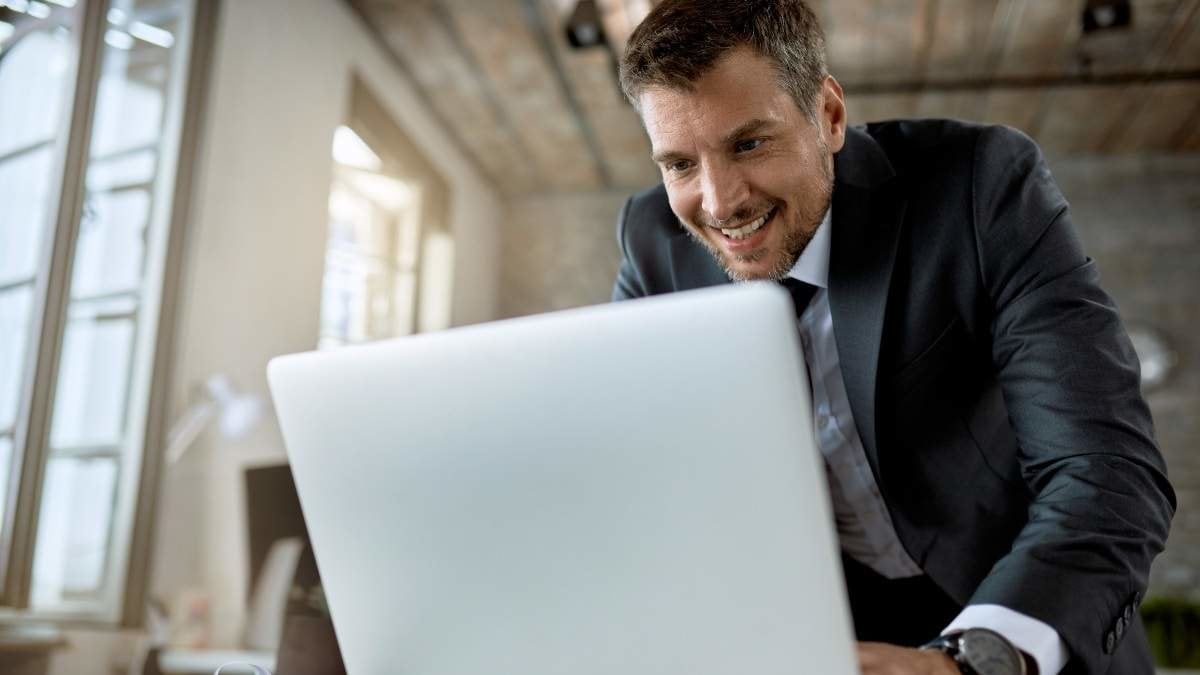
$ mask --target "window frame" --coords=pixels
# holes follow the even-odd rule
[[[402,127],[360,74],[352,73],[346,115],[341,124],[351,129],[380,159],[381,167],[366,173],[376,173],[407,184],[416,191],[414,210],[399,217],[414,219],[415,237],[412,263],[406,266],[398,261],[399,238],[403,225],[398,221],[390,223],[390,234],[393,238],[389,259],[393,293],[389,300],[392,305],[393,329],[395,325],[394,288],[397,277],[403,274],[411,275],[412,282],[407,335],[448,327],[448,316],[445,325],[430,323],[424,306],[429,300],[426,293],[427,284],[432,288],[444,287],[446,304],[452,300],[452,278],[438,285],[428,278],[425,258],[430,240],[441,237],[452,243],[453,237],[450,227],[450,194],[447,180]],[[325,332],[324,321],[325,306],[322,302],[322,322],[318,330],[318,344],[328,348],[356,342]],[[351,170],[335,166],[330,189],[339,182],[338,169]],[[399,336],[399,331],[390,336],[377,336],[373,338]],[[326,288],[323,277],[322,294]],[[442,304],[429,302],[431,307]],[[326,257],[330,250],[326,242]]]
[[[338,164],[335,160],[331,186],[331,200],[336,191],[343,191],[369,203],[371,208],[383,216],[386,241],[383,252],[338,246],[327,240],[322,290],[323,296],[318,341],[319,348],[331,348],[418,333],[422,244],[425,233],[422,224],[425,208],[421,185],[411,180],[405,180],[385,168],[374,171]],[[369,263],[377,265],[386,279],[387,315],[384,330],[373,330],[371,325],[367,326],[365,335],[359,336],[327,331],[324,298],[332,268],[365,270]],[[353,181],[357,175],[379,176],[401,183],[414,192],[412,202],[404,210],[389,210],[358,188]],[[411,277],[412,281],[401,316],[397,279],[403,276]],[[410,248],[405,247],[404,228],[412,228]],[[410,260],[403,260],[401,253],[407,253]],[[329,218],[331,231],[333,218],[331,213]]]
[[[64,129],[49,193],[58,197],[43,245],[32,305],[25,370],[18,394],[20,401],[13,429],[13,453],[4,523],[0,523],[0,623],[51,621],[68,626],[139,626],[144,622],[155,512],[167,423],[166,419],[177,300],[182,266],[185,222],[190,211],[195,159],[203,124],[203,100],[207,90],[220,0],[191,0],[183,13],[190,37],[179,46],[183,60],[174,93],[180,98],[167,109],[152,190],[156,193],[148,218],[164,218],[159,257],[146,263],[163,266],[147,279],[137,311],[153,306],[135,325],[137,339],[147,341],[133,351],[130,368],[141,377],[142,383],[130,381],[130,387],[143,387],[144,407],[126,408],[132,445],[117,465],[120,477],[110,531],[108,564],[117,569],[104,571],[104,591],[90,609],[58,612],[31,609],[32,575],[47,462],[51,459],[50,434],[68,315],[76,242],[87,192],[87,171],[91,160],[92,131],[103,64],[110,0],[89,0],[72,8],[55,8],[54,12],[73,12],[74,48],[70,77],[75,84],[60,128]]]

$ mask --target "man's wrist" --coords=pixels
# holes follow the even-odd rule
[[[940,665],[940,669],[936,672],[960,673],[962,672],[960,667],[956,660],[947,653],[939,649],[921,649],[926,652],[933,658],[937,659]]]
[[[1007,638],[993,630],[982,628],[972,628],[941,635],[921,647],[922,650],[938,650],[951,659],[959,671],[967,675],[1027,675],[1038,672],[1034,660],[1016,647]],[[1028,668],[1033,661],[1033,669]]]
[[[1043,675],[1057,675],[1067,663],[1069,650],[1056,629],[1045,622],[1002,605],[983,603],[967,605],[941,632],[947,633],[965,630],[971,628],[989,628],[1001,634],[1017,648],[1033,658],[1025,660],[1027,664],[1036,663],[1037,671]],[[1031,667],[1026,672],[1035,672]]]

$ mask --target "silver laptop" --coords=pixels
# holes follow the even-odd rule
[[[349,675],[705,675],[850,674],[858,672],[822,464],[812,436],[809,394],[789,296],[773,284],[742,284],[511,320],[326,352],[283,356],[269,363],[269,382]]]

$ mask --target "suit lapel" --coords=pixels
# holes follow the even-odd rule
[[[906,204],[885,156],[874,139],[852,129],[845,148],[837,157],[837,180],[834,191],[829,286],[829,299],[837,347],[847,395],[866,453],[875,473],[879,474],[876,429],[876,405],[879,353],[888,295]]]

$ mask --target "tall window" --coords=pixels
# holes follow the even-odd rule
[[[194,0],[0,0],[0,514],[0,598],[8,616],[40,616],[115,621],[123,617],[136,535],[145,476],[155,350],[160,332],[190,48],[196,8]]]
[[[320,347],[327,347],[413,333],[415,326],[417,267],[420,238],[420,191],[419,186],[384,173],[381,159],[349,126],[341,126],[336,130],[333,144],[334,176],[330,194],[328,239],[323,290]]]
[[[72,61],[76,37],[70,22],[20,15],[12,7],[0,6],[0,526],[0,536],[10,531],[20,455],[16,451],[16,430],[22,399],[21,385],[33,346],[31,331],[36,315],[35,297],[41,253],[52,226],[56,158],[61,152],[61,130],[70,110]]]
[[[446,185],[363,86],[355,82],[350,123],[335,130],[332,146],[334,165],[329,205],[329,228],[322,302],[320,346],[325,348],[447,327],[448,322],[454,247],[445,227]]]

